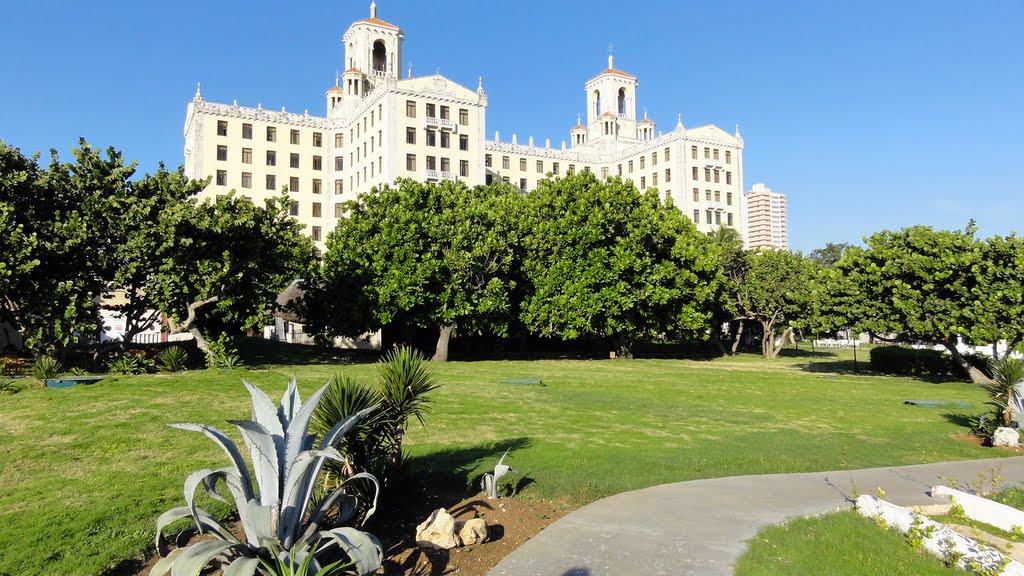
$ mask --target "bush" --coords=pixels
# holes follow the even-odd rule
[[[150,365],[144,358],[131,355],[126,355],[112,362],[108,366],[108,371],[113,374],[126,375],[135,375],[147,373]]]
[[[0,395],[5,393],[14,394],[20,391],[20,386],[17,385],[12,377],[7,376],[0,372]]]
[[[872,370],[886,373],[923,376],[942,376],[955,372],[951,359],[942,352],[929,349],[916,349],[899,346],[884,346],[871,349],[870,354],[870,365]]]
[[[33,365],[31,372],[33,377],[41,381],[58,377],[64,370],[63,365],[55,359],[47,356],[40,357]]]
[[[160,352],[156,357],[156,362],[158,369],[162,372],[178,372],[186,370],[189,360],[187,351],[180,346],[175,345],[167,348]]]

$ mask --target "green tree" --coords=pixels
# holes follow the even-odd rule
[[[993,357],[998,357],[996,342],[1006,339],[1007,346],[1002,356],[1004,360],[1024,339],[1024,239],[1011,235],[1007,237],[996,236],[985,240],[976,270],[979,279],[972,288],[972,304],[969,308],[975,322],[972,334],[977,341],[993,343]]]
[[[801,254],[780,250],[756,250],[745,253],[742,275],[731,285],[732,306],[742,317],[759,322],[762,329],[762,355],[766,358],[775,358],[795,328],[804,323],[812,270]]]
[[[320,276],[307,287],[305,316],[320,324],[313,327],[333,335],[354,336],[389,325],[403,323],[436,328],[439,334],[434,361],[447,360],[449,339],[456,328],[467,333],[506,333],[510,315],[510,291],[515,287],[510,272],[515,260],[516,234],[513,217],[520,199],[514,189],[504,185],[470,188],[461,183],[447,181],[436,184],[425,184],[406,179],[393,186],[376,188],[345,205],[346,213],[327,241],[327,251]]]
[[[720,267],[725,277],[724,289],[737,284],[743,278],[745,255],[742,236],[733,228],[722,226],[714,231],[709,237],[718,257]],[[727,298],[722,298],[721,304],[717,307],[712,323],[712,341],[722,355],[727,353],[722,341],[723,334],[722,325],[728,326],[732,343],[729,353],[736,354],[742,337],[744,316],[735,306],[735,299]]]
[[[849,243],[833,243],[829,242],[822,248],[818,248],[811,251],[806,258],[823,266],[830,267],[840,260],[842,256],[851,246]]]
[[[973,223],[962,231],[943,231],[924,226],[913,226],[896,232],[881,231],[865,239],[866,249],[851,247],[829,272],[830,296],[834,313],[833,322],[878,335],[895,335],[903,339],[916,339],[939,343],[945,346],[957,364],[977,383],[987,383],[990,379],[960,355],[956,347],[959,335],[969,339],[981,334],[974,303],[977,294],[985,293],[986,288],[980,284],[977,272],[983,258],[983,244],[974,238]]]
[[[146,291],[166,314],[173,333],[189,332],[195,337],[198,347],[208,354],[210,349],[203,331],[203,323],[215,318],[220,322],[239,328],[248,328],[261,324],[277,295],[295,279],[307,276],[316,259],[311,241],[301,233],[301,225],[288,215],[288,197],[271,198],[261,207],[229,193],[213,201],[192,199],[169,205],[159,216],[156,233],[160,241],[154,252],[159,265],[148,280]],[[174,175],[164,175],[177,185],[188,187]]]
[[[530,192],[523,220],[523,273],[529,284],[521,312],[522,321],[533,333],[572,339],[590,333],[609,338],[620,357],[630,358],[633,338],[668,333],[706,337],[723,279],[711,243],[677,210],[660,202],[655,188],[641,194],[630,182],[615,178],[601,182],[589,170],[562,178],[542,180],[535,192]]]

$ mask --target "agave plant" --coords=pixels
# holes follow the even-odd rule
[[[231,465],[225,468],[198,470],[185,479],[186,506],[171,509],[160,516],[157,522],[156,545],[163,558],[150,570],[150,576],[162,576],[170,571],[175,576],[196,576],[215,559],[219,559],[226,576],[251,576],[260,571],[266,574],[276,573],[281,566],[289,567],[289,573],[305,576],[334,574],[345,571],[361,575],[372,573],[380,567],[382,550],[379,541],[371,535],[352,527],[320,528],[320,524],[328,514],[336,517],[336,525],[348,521],[355,513],[358,503],[354,497],[344,492],[344,483],[315,503],[311,503],[315,480],[326,460],[341,460],[341,455],[332,446],[375,407],[369,407],[337,423],[319,439],[308,434],[311,415],[328,386],[322,387],[302,404],[294,378],[288,386],[278,408],[258,387],[244,381],[253,401],[252,420],[231,421],[238,429],[249,451],[253,466],[252,475],[237,447],[227,435],[213,427],[195,424],[172,424],[175,428],[202,433],[214,441],[229,457]],[[195,505],[195,493],[201,485],[210,497],[227,502],[217,489],[220,481],[226,486],[235,504],[245,540],[237,538],[208,513]],[[198,530],[214,537],[168,553],[163,543],[162,532],[171,522],[190,517]],[[377,480],[371,474],[357,474],[347,480],[365,479],[377,487]],[[377,489],[365,520],[376,507]],[[335,561],[339,553],[348,562],[340,564]]]
[[[64,370],[63,365],[57,360],[48,356],[42,356],[32,364],[31,375],[38,380],[43,381],[58,377]]]
[[[188,353],[182,346],[175,345],[167,348],[162,351],[157,355],[156,360],[158,367],[161,372],[179,372],[187,369],[188,359]]]
[[[498,486],[501,479],[509,472],[518,473],[509,466],[504,464],[504,460],[510,449],[505,452],[496,465],[493,473],[485,473],[482,477],[481,482],[481,486],[486,493],[489,499],[496,499],[500,498],[498,491]]]

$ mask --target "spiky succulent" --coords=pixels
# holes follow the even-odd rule
[[[328,386],[322,387],[302,404],[294,378],[288,386],[278,408],[259,388],[244,382],[252,398],[252,420],[228,421],[237,427],[250,454],[253,467],[252,476],[238,448],[226,434],[210,426],[194,424],[171,424],[175,428],[203,433],[214,441],[229,457],[231,465],[225,468],[199,470],[186,477],[184,489],[186,506],[171,509],[160,516],[157,522],[156,544],[162,559],[150,570],[150,576],[162,576],[170,571],[173,576],[196,576],[215,559],[220,559],[224,576],[252,576],[258,572],[269,573],[268,566],[304,566],[310,575],[347,571],[362,575],[368,574],[380,567],[382,550],[379,541],[370,534],[348,526],[321,530],[319,524],[327,515],[337,509],[336,525],[351,520],[358,507],[358,500],[343,490],[343,484],[311,506],[315,481],[326,459],[341,460],[341,455],[332,446],[376,406],[365,409],[337,423],[316,442],[316,437],[308,434],[311,415]],[[201,485],[210,497],[227,503],[217,488],[222,481],[235,504],[245,540],[237,538],[211,515],[195,505],[195,493]],[[214,537],[167,553],[161,531],[172,522],[190,517],[199,531]],[[357,474],[347,480],[366,479],[374,485],[373,501],[363,521],[375,511],[378,490],[376,478],[369,474]],[[348,563],[334,563],[340,553]]]
[[[496,465],[493,473],[484,473],[481,479],[481,486],[487,494],[487,498],[492,499],[496,499],[500,498],[498,491],[498,486],[501,479],[509,472],[518,473],[509,466],[503,463],[509,451],[507,449]]]

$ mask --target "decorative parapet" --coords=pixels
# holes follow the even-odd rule
[[[316,116],[312,116],[307,113],[303,114],[290,113],[285,111],[276,111],[266,110],[261,107],[254,108],[216,103],[205,101],[195,101],[190,104],[190,116],[202,113],[232,118],[252,120],[298,126],[328,129],[333,127],[330,119]]]

